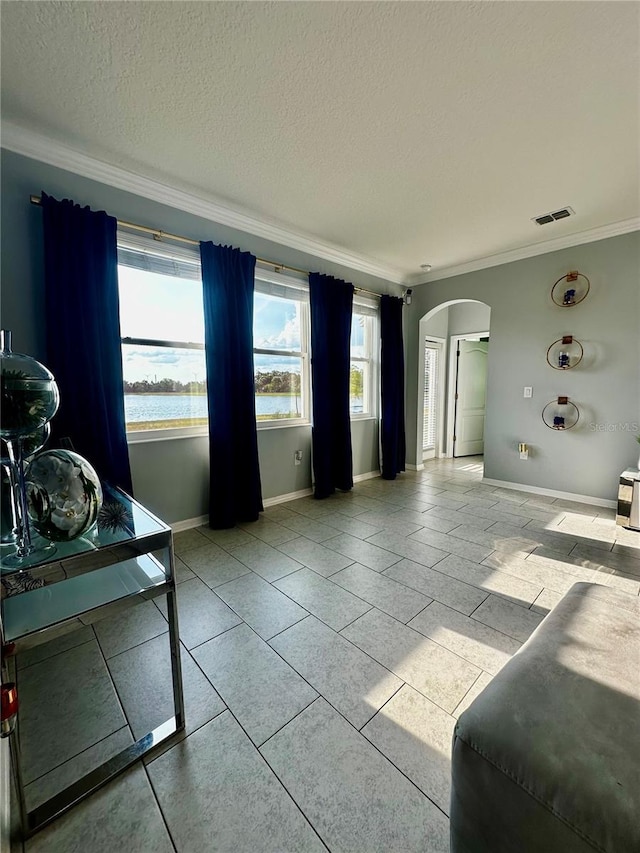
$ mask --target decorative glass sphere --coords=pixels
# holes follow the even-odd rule
[[[31,434],[22,437],[22,447],[23,457],[25,460],[34,455],[43,448],[50,436],[50,425],[47,423]],[[10,459],[7,445],[4,439],[0,439],[0,464],[6,466],[10,464]]]
[[[33,433],[22,438],[23,458],[26,460],[33,456],[41,450],[49,439],[51,431],[49,423],[48,422]]]
[[[29,516],[33,527],[41,536],[54,541],[69,541],[86,533],[96,522],[103,498],[101,484],[93,467],[77,453],[61,449],[43,451],[32,459],[25,472]]]
[[[59,403],[59,395],[58,388],[52,373],[43,365],[28,355],[11,352],[11,333],[3,330],[0,345],[0,374],[1,396],[0,421],[0,438],[10,441],[34,433],[50,421],[57,411]]]

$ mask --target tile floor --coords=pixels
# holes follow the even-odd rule
[[[230,530],[192,529],[175,536],[187,730],[172,746],[130,770],[26,843],[26,853],[105,853],[118,849],[135,853],[299,851],[448,851],[449,751],[456,718],[509,659],[576,580],[594,581],[640,594],[640,535],[615,527],[614,511],[482,484],[482,459],[430,461],[423,472],[403,474],[393,483],[374,478],[320,503],[306,497],[268,509],[258,522]],[[36,804],[172,714],[165,609],[159,598],[22,655],[18,675],[23,704],[21,734],[30,803]],[[62,710],[69,690],[80,696],[73,719]]]

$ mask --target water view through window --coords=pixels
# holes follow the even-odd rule
[[[253,332],[256,417],[258,421],[305,418],[307,414],[304,409],[303,384],[306,380],[305,370],[306,340],[306,313],[302,301],[293,295],[276,295],[257,290],[254,295],[254,319]]]
[[[208,417],[201,272],[198,255],[182,254],[171,257],[120,247],[118,267],[126,428],[128,432],[206,426]],[[287,420],[305,422],[309,420],[309,362],[308,355],[309,319],[307,293],[299,289],[258,282],[254,298],[254,367],[256,418],[258,422]],[[370,318],[354,314],[351,342],[350,408],[353,416],[369,411]],[[225,400],[213,404],[224,406]]]
[[[175,267],[175,273],[151,271],[122,264],[118,265],[124,389],[125,419],[128,431],[189,427],[207,424],[206,372],[205,368],[202,293],[198,258],[190,264],[184,261]],[[182,345],[171,346],[172,341]]]
[[[195,259],[191,271],[184,259],[173,274],[119,264],[119,278],[125,413],[126,427],[129,432],[159,429],[205,426],[207,422],[206,371],[205,367],[202,288],[199,265]],[[254,336],[257,346],[267,348],[269,354],[255,354],[254,359],[257,421],[303,418],[303,364],[300,302],[256,293]]]

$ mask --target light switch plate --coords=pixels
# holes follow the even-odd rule
[[[525,386],[524,389],[524,395],[523,393],[524,398],[532,398],[532,390],[533,390],[531,386]]]

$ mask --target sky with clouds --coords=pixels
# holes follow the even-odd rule
[[[202,288],[199,281],[167,276],[119,265],[121,337],[143,338],[204,344]],[[165,378],[185,382],[205,380],[204,352],[200,350],[127,345],[123,347],[123,367],[125,381],[158,381]],[[259,348],[301,351],[300,305],[296,302],[256,292],[254,306],[254,345]],[[260,354],[255,360],[256,371],[278,370],[301,372],[301,359]],[[362,350],[364,341],[363,328],[355,317],[352,327],[352,346]]]

